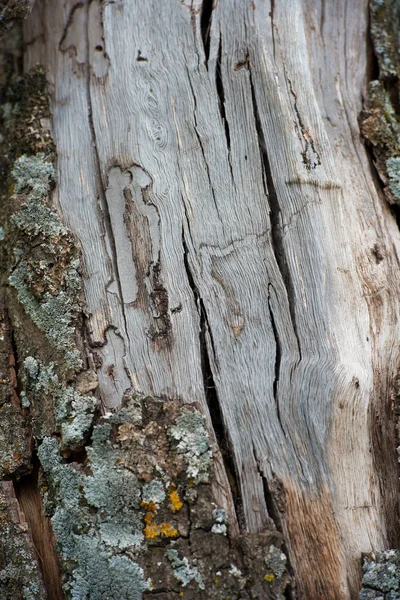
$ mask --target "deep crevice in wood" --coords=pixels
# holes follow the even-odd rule
[[[225,96],[222,78],[222,42],[220,37],[219,41],[217,62],[215,71],[216,79],[216,89],[218,94],[219,100],[219,109],[224,127],[227,144],[228,151],[230,152],[231,145],[229,125],[226,117],[225,106]]]
[[[222,76],[222,46],[221,35],[219,41],[217,61],[216,65],[215,74],[215,80],[216,88],[219,100],[218,104],[221,117],[224,128],[227,146],[228,157],[228,161],[232,179],[234,183],[234,178],[231,161],[231,140],[229,124],[227,118],[225,108],[225,95]]]
[[[33,452],[32,460],[33,468],[31,473],[23,477],[18,481],[14,481],[14,486],[15,494],[30,530],[32,538],[43,580],[48,595],[47,600],[64,600],[64,595],[62,591],[62,586],[61,575],[57,555],[55,549],[55,539],[53,534],[50,520],[44,513],[43,501],[39,488],[39,475],[40,463],[36,453]]]
[[[212,16],[213,6],[213,0],[203,0],[201,8],[200,22],[201,28],[201,36],[203,44],[205,56],[206,61],[205,62],[207,67],[209,57],[210,45],[210,33]]]
[[[282,351],[282,347],[278,332],[276,325],[270,300],[270,287],[272,287],[271,282],[268,286],[268,304],[270,316],[271,324],[275,341],[275,375],[273,385],[273,394],[274,396],[278,420],[283,431],[284,431],[281,419],[279,403],[278,396],[278,385],[280,374],[281,361]]]
[[[269,17],[270,15],[271,25],[272,40],[273,48],[273,54],[275,60],[276,51],[275,44],[275,27],[274,18],[275,4],[275,0],[271,0],[270,10]]]
[[[222,456],[235,507],[238,522],[240,527],[244,527],[241,494],[234,459],[232,455],[229,439],[225,428],[220,404],[211,367],[209,352],[209,345],[211,347],[215,364],[217,362],[214,342],[205,307],[197,286],[196,286],[188,258],[189,250],[185,238],[184,229],[182,229],[182,243],[184,251],[184,264],[187,275],[189,285],[192,291],[199,314],[200,322],[200,330],[199,334],[201,365],[205,395],[215,436]]]
[[[295,309],[294,303],[295,295],[294,287],[288,266],[283,241],[281,222],[281,212],[277,195],[273,180],[265,141],[252,78],[251,69],[249,69],[250,77],[249,77],[255,123],[258,137],[261,160],[264,170],[265,190],[268,197],[270,210],[271,233],[273,252],[285,286],[287,291],[287,296],[293,329],[297,342],[299,354],[299,363],[302,357],[300,341],[297,328]]]

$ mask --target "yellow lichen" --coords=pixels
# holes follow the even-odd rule
[[[159,536],[159,529],[156,523],[149,523],[144,529],[144,534],[147,539],[152,539],[158,536]]]
[[[165,537],[176,537],[178,536],[178,532],[174,527],[167,523],[162,523],[160,526],[160,533]]]
[[[152,502],[146,502],[142,501],[141,503],[141,507],[148,511],[153,512],[157,512],[157,508],[155,503],[151,501]]]
[[[155,512],[147,512],[144,517],[144,521],[146,525],[144,528],[144,534],[147,539],[154,539],[155,537],[162,536],[168,538],[178,537],[178,532],[171,524],[165,523],[158,524],[153,520],[156,514],[156,510]]]
[[[265,575],[264,578],[265,581],[270,582],[274,580],[275,578],[274,574],[270,573],[272,574]]]
[[[169,507],[172,512],[176,512],[180,510],[182,508],[183,504],[181,501],[177,490],[173,490],[168,496],[170,501]]]

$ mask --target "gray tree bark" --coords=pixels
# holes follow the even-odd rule
[[[23,78],[4,71],[9,91],[3,93],[4,170],[2,231],[3,243],[4,406],[10,435],[0,439],[4,477],[15,481],[15,492],[27,524],[25,553],[31,552],[35,586],[22,585],[12,598],[135,599],[143,598],[252,598],[347,599],[359,597],[362,555],[397,546],[399,501],[396,420],[399,367],[399,230],[391,203],[396,203],[399,150],[394,103],[398,71],[387,73],[392,20],[399,17],[387,1],[384,23],[373,2],[372,31],[377,59],[373,59],[367,0],[218,0],[112,0],[38,0],[23,25],[23,53],[6,49],[2,54],[23,58]],[[11,487],[6,485],[4,507],[15,504]],[[395,141],[390,145],[386,125]]]

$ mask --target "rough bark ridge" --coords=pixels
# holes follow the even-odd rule
[[[41,467],[38,480],[57,541],[65,595],[75,598],[97,600],[106,594],[136,600],[144,596],[231,599],[296,597],[338,599],[358,596],[361,554],[396,544],[398,489],[392,404],[399,367],[398,294],[399,289],[398,230],[390,210],[376,189],[367,152],[361,142],[357,119],[362,107],[361,91],[367,74],[367,1],[181,1],[167,2],[44,0],[36,4],[25,28],[24,72],[44,64],[49,82],[56,163],[51,148],[33,147],[17,152],[10,167],[14,187],[5,228],[6,248],[16,244],[17,253],[7,255],[8,301],[18,356],[19,392],[29,412]],[[11,125],[19,109],[12,104]],[[294,575],[296,593],[287,571]]]
[[[370,3],[371,13],[370,31],[374,54],[371,67],[371,73],[363,111],[360,117],[362,132],[367,141],[367,146],[371,152],[373,162],[385,197],[393,207],[393,214],[397,216],[398,224],[398,206],[400,202],[400,170],[399,81],[400,69],[398,32],[400,28],[400,6],[396,1],[388,0],[384,3],[374,0]],[[364,556],[361,600],[388,599],[398,596],[400,588],[400,559],[398,550],[387,550],[383,552],[372,552]],[[397,443],[399,443],[400,388],[399,384],[392,400],[397,421]],[[378,244],[375,249],[375,258],[378,263],[384,259]]]

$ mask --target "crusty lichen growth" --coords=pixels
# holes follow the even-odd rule
[[[44,590],[33,546],[28,536],[26,524],[20,521],[21,514],[18,510],[17,502],[13,495],[12,484],[8,482],[0,483],[0,597],[4,600],[42,600],[47,597]]]
[[[166,555],[172,566],[175,578],[180,582],[183,587],[186,587],[191,581],[195,581],[197,583],[200,590],[204,590],[205,588],[202,578],[196,565],[192,567],[186,557],[180,557],[177,550],[171,548],[166,551]]]
[[[400,126],[399,119],[392,100],[399,95],[398,80],[400,72],[400,63],[399,59],[400,43],[398,32],[400,28],[400,3],[396,0],[372,0],[370,4],[371,8],[371,34],[379,67],[379,80],[370,81],[365,109],[361,116],[361,129],[364,136],[372,146],[376,168],[383,183],[386,197],[390,203],[400,203],[400,191],[398,165],[400,158]]]
[[[50,406],[55,418],[55,426],[61,434],[61,449],[77,450],[84,444],[86,436],[90,430],[92,425],[97,402],[96,398],[90,393],[83,395],[76,391],[73,386],[64,384],[59,380],[57,364],[53,362],[45,365],[29,355],[23,362],[24,374],[23,379],[27,393],[26,397],[33,412],[33,423],[36,439],[53,434],[54,424],[52,429],[53,420],[48,418],[44,413]]]
[[[64,590],[68,597],[77,600],[94,600],[113,599],[140,600],[144,589],[149,589],[150,583],[145,580],[143,570],[132,557],[139,549],[143,539],[141,515],[139,511],[140,499],[140,486],[135,475],[117,463],[119,457],[109,440],[111,428],[110,424],[102,424],[94,429],[91,447],[87,449],[89,474],[75,464],[63,464],[58,443],[55,438],[45,438],[39,448],[39,456],[49,488],[45,493],[45,508],[52,516],[51,520],[64,570]]]
[[[400,597],[400,552],[397,550],[388,550],[388,551],[372,553],[364,558],[362,583],[363,585],[360,595],[360,600],[395,600]]]
[[[87,460],[81,463],[65,462],[59,439],[46,436],[37,451],[43,468],[42,488],[45,508],[51,519],[64,575],[64,590],[66,598],[76,600],[130,599],[149,598],[154,594],[178,597],[183,593],[185,597],[201,600],[251,600],[261,598],[283,599],[283,592],[288,582],[287,571],[273,582],[266,581],[267,567],[264,559],[272,545],[279,549],[281,535],[275,532],[237,539],[230,539],[227,511],[215,504],[212,488],[205,475],[212,481],[212,463],[209,459],[210,444],[203,416],[194,406],[186,406],[179,400],[167,400],[126,394],[120,410],[99,419],[86,446]],[[35,361],[29,360],[26,366],[42,391],[54,385],[54,370],[49,371],[41,376]],[[239,585],[232,563],[243,573],[243,587]],[[214,525],[224,525],[226,536],[212,530]],[[208,463],[197,472],[200,456]],[[197,494],[187,495],[194,488]],[[203,477],[196,481],[199,472]],[[198,435],[194,435],[194,423]]]
[[[0,0],[0,38],[7,33],[9,29],[13,24],[14,21],[22,19],[26,17],[33,3],[33,0]]]
[[[64,355],[67,367],[76,370],[81,364],[79,353],[74,346],[74,322],[81,309],[79,303],[80,279],[77,271],[79,264],[77,249],[70,234],[59,218],[58,213],[50,208],[47,203],[51,184],[55,177],[53,165],[45,160],[44,153],[29,157],[23,156],[16,161],[12,173],[15,184],[15,201],[19,206],[10,219],[11,237],[15,237],[14,260],[9,278],[9,284],[16,289],[18,299],[30,319],[44,334],[52,346]]]
[[[285,554],[278,548],[273,545],[271,545],[265,557],[265,563],[267,567],[268,571],[264,578],[268,581],[272,581],[275,577],[278,578],[282,577],[286,571],[287,565],[287,558]]]
[[[208,476],[212,455],[210,448],[208,433],[205,424],[205,418],[201,413],[191,411],[188,409],[178,416],[174,425],[169,431],[169,436],[178,442],[176,452],[184,458],[187,466],[186,472],[188,477],[198,483],[208,481]]]
[[[373,0],[370,2],[371,12],[371,34],[374,46],[375,54],[378,60],[380,70],[383,78],[393,78],[398,77],[400,73],[399,56],[400,7],[398,0]]]

